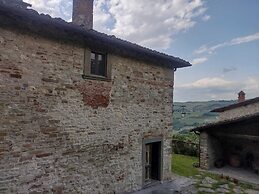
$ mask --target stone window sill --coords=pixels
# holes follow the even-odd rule
[[[84,79],[97,80],[109,82],[112,80],[108,78],[103,76],[93,75],[88,76],[90,75],[82,75],[83,80]]]

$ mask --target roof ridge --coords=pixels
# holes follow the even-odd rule
[[[222,112],[236,108],[243,106],[245,106],[250,104],[259,102],[259,97],[254,97],[256,98],[249,99],[242,102],[237,103],[233,104],[223,107],[212,110],[209,112]]]

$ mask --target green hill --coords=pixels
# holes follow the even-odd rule
[[[229,101],[225,101],[221,100],[223,101],[218,101],[196,102],[176,102],[174,103],[173,124],[174,133],[176,133],[185,134],[189,132],[189,129],[211,122],[215,121],[217,118],[218,114],[210,112],[211,110],[233,104],[237,102],[233,100]]]

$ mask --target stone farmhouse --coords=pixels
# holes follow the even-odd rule
[[[120,193],[138,190],[156,181],[162,181],[171,179],[171,141],[174,73],[176,69],[190,66],[189,62],[139,46],[135,44],[93,30],[93,0],[73,0],[73,23],[68,23],[62,20],[45,15],[28,8],[29,4],[25,3],[20,0],[0,0],[0,156],[0,193],[28,193],[32,194],[41,193]]]
[[[241,91],[238,97],[238,103],[230,105],[226,107],[216,109],[211,111],[219,113],[219,117],[217,122],[196,128],[192,130],[200,135],[200,166],[202,169],[211,170],[222,174],[227,173],[235,178],[254,183],[259,185],[259,148],[259,124],[259,97],[245,101],[245,93]]]

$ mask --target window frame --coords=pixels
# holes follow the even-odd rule
[[[95,52],[91,51],[91,70],[90,74],[93,76],[103,77],[107,77],[107,55],[99,52]],[[94,59],[95,73],[92,73],[92,59],[93,61]],[[98,74],[94,74],[97,72],[100,72],[100,70],[102,67],[104,71],[104,75]],[[103,63],[101,64],[99,64],[99,60],[98,57],[101,56],[102,58],[101,62]],[[95,58],[93,59],[92,58],[92,54],[93,54]]]
[[[142,186],[145,187],[149,185],[149,182],[146,182],[145,176],[146,166],[146,145],[149,144],[156,143],[160,143],[160,154],[159,152],[160,157],[159,176],[159,180],[156,180],[156,182],[162,181],[164,178],[163,169],[164,171],[164,164],[163,166],[164,158],[164,141],[163,137],[156,137],[144,138],[143,136],[142,143]]]
[[[84,65],[83,76],[81,76],[85,79],[89,79],[105,81],[111,81],[111,66],[109,54],[105,52],[93,50],[85,49],[84,54]],[[91,71],[91,65],[92,67],[91,59],[91,55],[92,53],[101,55],[104,57],[105,69],[105,76],[92,74]]]

